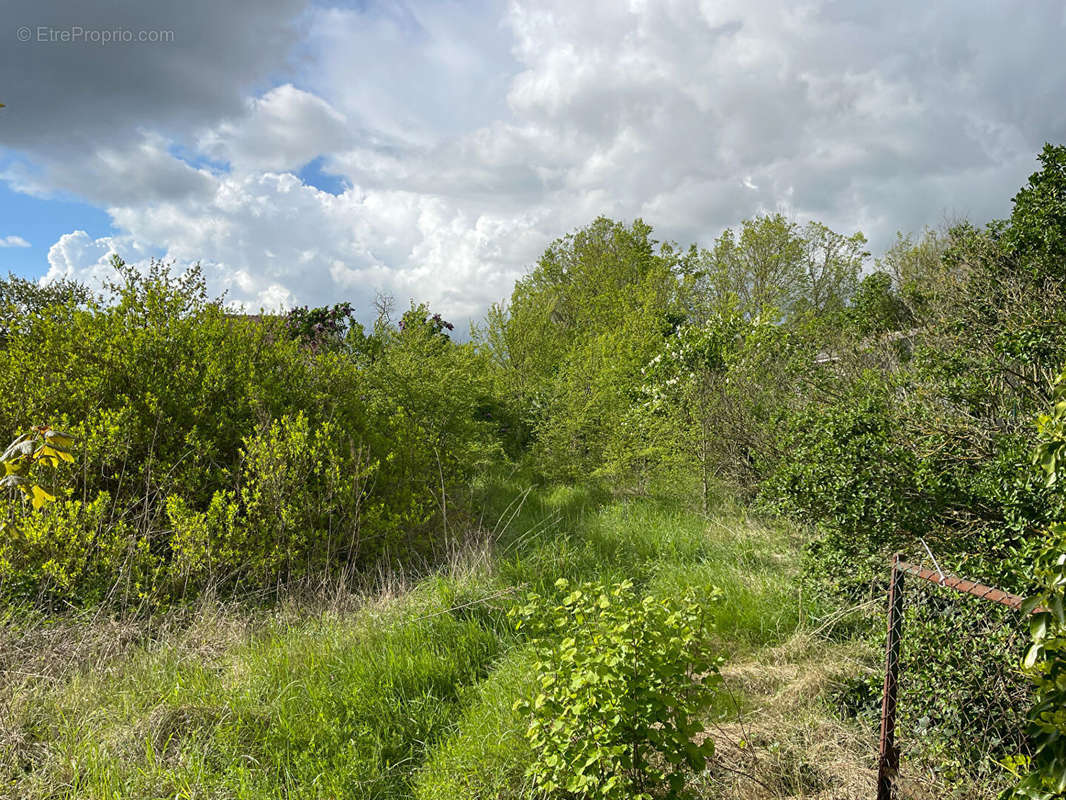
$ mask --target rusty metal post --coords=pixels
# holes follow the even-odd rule
[[[900,556],[896,554],[893,560],[888,596],[888,623],[886,645],[885,674],[881,720],[877,800],[892,800],[892,785],[899,768],[899,751],[895,743],[895,724],[903,615],[903,585],[904,571],[900,569]]]

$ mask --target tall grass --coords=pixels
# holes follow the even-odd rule
[[[689,586],[710,596],[714,585],[725,590],[726,601],[715,605],[720,646],[733,653],[775,640],[797,625],[793,531],[756,522],[726,508],[711,520],[671,504],[647,500],[611,501],[582,489],[524,492],[511,484],[482,486],[483,537],[457,550],[448,566],[414,584],[358,599],[266,609],[208,605],[160,628],[136,630],[110,649],[83,647],[83,655],[107,653],[96,662],[75,658],[61,667],[0,661],[0,795],[23,798],[267,798],[442,798],[522,796],[528,753],[513,703],[528,692],[532,678],[527,653],[513,633],[505,612],[529,590],[550,586],[559,576],[579,580],[634,579],[652,593],[674,593]],[[49,638],[46,627],[18,630],[13,624],[5,628],[6,643],[24,651]],[[88,640],[93,624],[69,631]]]

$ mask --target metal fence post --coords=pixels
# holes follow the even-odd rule
[[[899,751],[895,743],[895,727],[903,613],[903,581],[904,573],[900,568],[900,555],[896,554],[893,560],[888,596],[888,624],[886,644],[885,674],[881,720],[877,800],[892,800],[892,785],[899,768]]]

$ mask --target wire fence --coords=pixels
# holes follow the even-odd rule
[[[1025,717],[1028,706],[1028,683],[1017,668],[1028,637],[1021,610],[1023,598],[984,584],[905,562],[897,556],[893,562],[888,593],[888,618],[878,766],[877,800],[941,798],[947,796],[977,800],[982,797],[995,798],[1011,779],[1000,763],[1005,757],[1026,752]]]

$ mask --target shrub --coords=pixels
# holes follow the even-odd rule
[[[802,521],[817,526],[822,535],[808,546],[807,573],[817,587],[854,600],[866,594],[875,573],[883,568],[885,555],[910,538],[925,534],[937,498],[936,488],[927,489],[936,479],[899,437],[898,423],[889,400],[880,386],[857,387],[850,396],[826,408],[806,408],[790,416],[782,433],[781,450],[786,454],[762,488],[763,499]]]
[[[1066,522],[1050,525],[1033,565],[1033,574],[1038,590],[1022,607],[1030,611],[1040,607],[1045,610],[1033,615],[1031,623],[1031,644],[1022,665],[1034,685],[1034,702],[1029,715],[1029,733],[1032,745],[1032,757],[1019,760],[1027,771],[1015,789],[1015,796],[1040,800],[1066,796],[1066,610]],[[1034,460],[1044,470],[1049,486],[1058,483],[1066,466],[1066,372],[1057,381],[1052,410],[1038,418],[1038,430],[1041,438]]]
[[[215,494],[206,512],[194,513],[180,496],[168,497],[167,510],[173,530],[171,545],[174,551],[177,576],[184,579],[238,573],[250,580],[267,584],[327,569],[332,564],[352,565],[362,553],[361,537],[366,494],[375,469],[357,444],[330,421],[312,428],[303,412],[277,420],[261,434],[246,438],[237,490],[221,490]]]
[[[136,558],[98,559],[99,568],[116,570],[109,580],[163,602],[213,583],[273,586],[315,572],[367,567],[375,557],[420,561],[474,518],[463,502],[469,480],[479,467],[499,461],[498,425],[483,413],[493,397],[486,362],[473,345],[451,342],[448,323],[419,305],[405,315],[402,329],[382,318],[367,335],[345,302],[321,309],[297,309],[287,316],[232,314],[219,299],[209,299],[203,276],[195,269],[178,276],[158,262],[142,272],[114,259],[118,277],[107,297],[85,291],[27,294],[23,285],[0,281],[0,298],[15,297],[0,344],[0,430],[24,430],[46,418],[79,439],[77,469],[63,448],[66,437],[42,428],[35,444],[21,439],[8,465],[5,485],[25,491],[37,507],[60,494],[51,486],[68,486],[83,504],[107,503],[98,515],[104,525],[87,542],[135,542]],[[52,550],[67,548],[58,528],[40,534],[60,539],[31,549],[23,537],[6,538],[6,562],[19,566],[19,593],[47,594],[68,579],[43,571]],[[72,576],[65,600],[89,603],[100,594]],[[58,462],[54,483],[34,474]],[[37,589],[25,585],[34,575],[43,581]],[[9,569],[4,592],[16,588]],[[64,507],[71,519],[85,513]]]
[[[8,524],[0,541],[0,592],[10,597],[50,602],[58,597],[79,599],[91,602],[102,600],[115,585],[120,571],[133,580],[129,587],[142,594],[149,577],[145,572],[148,565],[147,541],[135,541],[126,525],[109,520],[111,497],[105,492],[89,502],[62,498],[33,513],[12,512],[14,520]],[[13,501],[3,501],[8,512]]]
[[[527,605],[517,610],[519,629],[529,632],[536,649],[540,691],[534,698],[520,701],[515,708],[529,715],[528,737],[536,757],[527,773],[542,796],[570,798],[621,798],[684,797],[688,779],[703,767],[714,746],[710,738],[703,739],[699,715],[710,706],[718,681],[718,661],[706,655],[703,612],[690,594],[676,601],[637,596],[630,581],[609,585],[585,583],[554,602],[532,594]],[[561,594],[570,588],[566,580],[555,583]]]
[[[1038,800],[1066,797],[1066,612],[1066,524],[1058,523],[1050,527],[1044,547],[1034,562],[1034,575],[1041,589],[1027,601],[1025,608],[1032,610],[1039,605],[1047,610],[1033,615],[1031,623],[1031,644],[1022,666],[1033,683],[1034,701],[1030,710],[1028,731],[1031,743],[1032,756],[1022,760],[1027,773],[1016,788],[1016,796]]]

